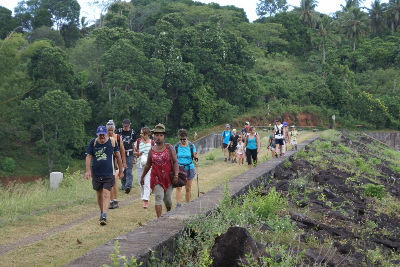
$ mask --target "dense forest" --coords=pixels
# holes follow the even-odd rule
[[[188,0],[160,0],[102,1],[102,14],[95,24],[89,25],[85,17],[80,17],[80,6],[76,0],[22,0],[13,12],[0,6],[0,139],[3,172],[12,169],[13,161],[8,155],[12,142],[33,147],[35,152],[47,157],[49,170],[64,168],[72,158],[81,157],[87,142],[93,135],[97,126],[113,118],[118,126],[125,117],[131,118],[134,130],[143,125],[152,126],[159,122],[166,123],[168,129],[203,127],[227,122],[245,112],[256,109],[273,114],[307,112],[326,120],[334,113],[340,126],[347,127],[362,124],[368,127],[400,129],[400,0],[392,0],[384,4],[377,0],[370,6],[365,6],[363,1],[347,0],[345,5],[331,16],[315,12],[316,0],[299,0],[299,6],[289,11],[286,0],[260,0],[257,6],[258,21],[250,23],[243,9],[215,4],[204,4]]]

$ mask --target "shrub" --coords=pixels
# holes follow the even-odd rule
[[[7,172],[11,173],[15,171],[16,165],[14,159],[9,157],[4,157],[0,162],[0,169],[6,172]]]
[[[266,219],[267,218],[273,216],[277,213],[277,211],[283,210],[286,206],[287,202],[286,199],[281,196],[281,193],[277,192],[275,188],[273,187],[266,196],[259,196],[254,199],[251,205],[256,214],[262,218]]]
[[[364,186],[364,194],[367,196],[372,197],[376,197],[380,200],[382,200],[386,192],[385,191],[385,187],[382,185],[380,185],[368,184]]]
[[[284,161],[286,162],[283,163],[283,167],[286,168],[290,168],[292,165],[292,161],[291,163],[288,159]]]
[[[215,160],[215,155],[211,152],[210,154],[206,156],[206,160]]]

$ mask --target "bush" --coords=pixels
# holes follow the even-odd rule
[[[258,216],[262,218],[266,219],[272,216],[276,215],[277,212],[284,209],[286,207],[287,203],[286,199],[281,196],[281,193],[277,192],[275,188],[273,187],[266,196],[258,196],[255,198],[253,200],[251,207]]]
[[[0,169],[6,172],[7,172],[11,173],[15,171],[16,167],[15,160],[9,157],[6,157],[0,161]]]
[[[206,156],[206,160],[215,160],[215,155],[211,152],[210,154]]]
[[[381,201],[386,192],[385,191],[385,187],[382,185],[381,185],[368,184],[364,186],[364,193],[366,196],[373,197],[377,197]]]

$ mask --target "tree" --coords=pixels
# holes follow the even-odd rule
[[[59,31],[63,25],[79,25],[80,6],[77,0],[42,0],[44,6],[47,6],[52,16],[51,18],[53,25],[54,23]]]
[[[81,99],[77,100],[73,100],[66,92],[57,90],[47,92],[47,93],[37,99],[28,98],[23,101],[20,108],[21,112],[21,117],[25,117],[26,123],[27,131],[39,132],[41,138],[35,142],[38,152],[42,152],[47,156],[48,162],[48,169],[50,173],[56,167],[66,167],[66,163],[70,160],[72,153],[77,149],[83,149],[85,138],[84,124],[90,119],[90,108],[85,100]]]
[[[371,8],[366,8],[369,12],[369,17],[371,21],[371,24],[372,30],[375,36],[376,36],[378,32],[381,32],[384,22],[385,5],[381,4],[380,0],[376,0],[371,4]]]
[[[368,24],[368,19],[366,13],[362,12],[360,8],[351,8],[346,12],[341,15],[338,20],[339,26],[339,32],[343,33],[351,40],[352,44],[353,51],[355,51],[357,43],[366,33],[368,29],[367,22]]]
[[[265,15],[271,16],[279,12],[285,12],[288,8],[287,1],[285,0],[259,0],[256,11],[258,16],[261,17],[267,16]]]
[[[332,24],[333,26],[332,20],[329,16],[325,15],[319,20],[319,21],[317,25],[317,34],[320,39],[320,43],[322,52],[322,63],[324,64],[326,61],[326,45],[328,40],[332,42],[334,42],[338,41],[338,37],[334,35],[332,29]]]
[[[17,21],[11,16],[12,12],[8,9],[4,7],[0,6],[0,39],[2,39],[6,38],[9,33],[15,29],[17,25]]]
[[[364,3],[364,0],[346,0],[346,1],[345,5],[341,5],[343,12],[347,12],[348,11],[352,8],[357,8],[361,7],[361,4]]]
[[[319,18],[319,14],[315,11],[315,7],[316,7],[318,3],[317,0],[301,0],[300,4],[300,8],[296,8],[300,15],[300,19],[304,25],[309,26],[307,27],[314,28]]]
[[[392,34],[393,33],[395,32],[397,27],[400,23],[400,0],[389,0],[388,11]]]

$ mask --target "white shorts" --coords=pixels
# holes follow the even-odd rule
[[[297,140],[292,140],[290,141],[291,145],[297,145]]]

